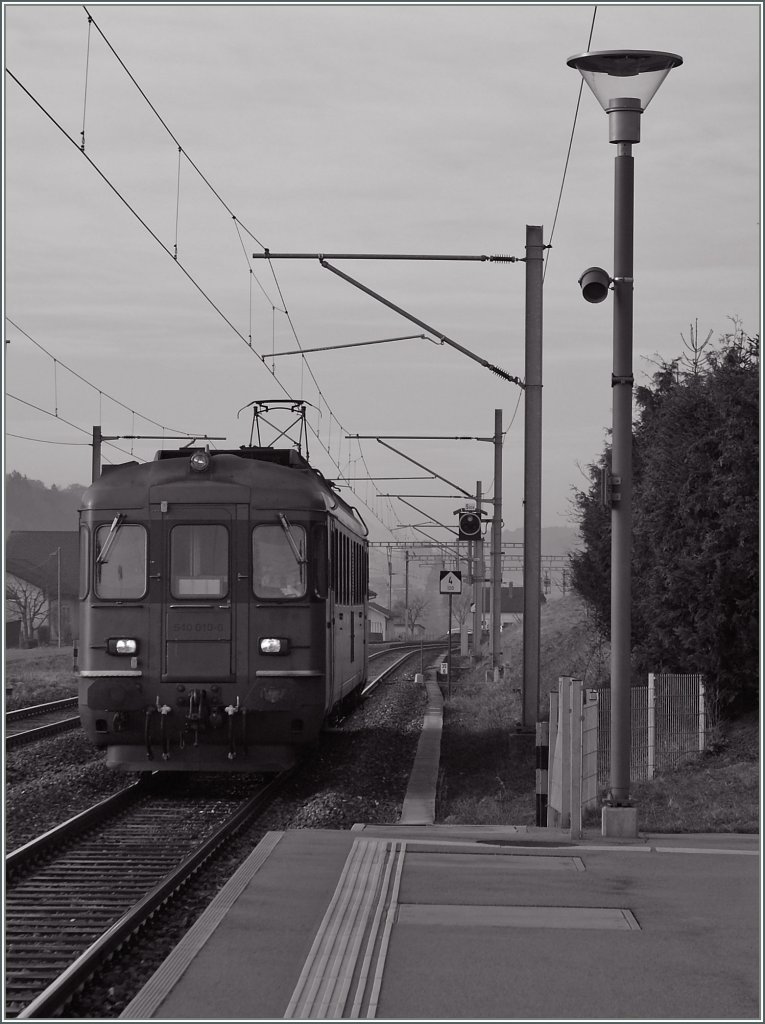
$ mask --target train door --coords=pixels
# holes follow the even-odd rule
[[[346,581],[345,575],[346,567],[346,551],[347,539],[337,528],[333,528],[332,533],[331,557],[332,599],[330,631],[332,650],[331,656],[332,672],[332,684],[331,703],[339,700],[342,695],[344,681],[346,677],[348,656],[347,652],[348,636]]]
[[[326,553],[324,557],[324,562],[327,567],[325,617],[326,616],[325,640],[326,646],[325,667],[325,708],[331,707],[334,688],[335,668],[334,633],[335,607],[336,603],[335,582],[336,577],[335,570],[336,530],[330,520],[327,527],[326,544]]]
[[[162,516],[164,563],[161,591],[162,612],[161,658],[161,677],[164,682],[215,683],[235,682],[238,674],[244,673],[244,657],[237,657],[237,651],[246,652],[246,603],[243,609],[239,591],[247,576],[246,526],[237,530],[238,521],[247,517],[246,506],[228,505],[185,505],[172,503],[170,513]]]

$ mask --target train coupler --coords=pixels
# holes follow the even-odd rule
[[[169,738],[167,730],[167,717],[172,713],[172,709],[169,705],[165,704],[160,705],[159,696],[156,697],[156,710],[160,715],[160,732],[162,751],[162,759],[165,761],[170,760]]]
[[[241,711],[239,695],[236,699],[236,705],[231,704],[226,707],[225,711],[228,716],[228,733],[229,743],[228,760],[233,761],[236,757],[236,748],[234,728],[234,724],[235,716]]]

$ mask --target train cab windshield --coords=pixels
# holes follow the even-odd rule
[[[304,527],[287,524],[286,520],[278,525],[260,524],[254,528],[252,538],[253,568],[253,589],[256,596],[262,598],[302,598],[306,592],[306,533]]]
[[[170,572],[172,596],[179,599],[204,597],[223,598],[227,595],[229,587],[229,533],[223,524],[180,524],[173,527],[170,536]]]
[[[141,599],[146,591],[147,535],[144,527],[137,524],[124,524],[119,516],[109,525],[99,526],[95,533],[95,593],[100,599],[115,600]]]

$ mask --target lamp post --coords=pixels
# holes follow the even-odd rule
[[[611,749],[609,805],[603,808],[602,831],[604,835],[637,836],[637,811],[630,803],[631,690],[632,405],[634,171],[631,145],[640,142],[640,118],[646,107],[671,69],[682,64],[682,58],[672,53],[636,50],[590,52],[568,59],[567,64],[580,72],[609,117],[609,142],[616,144],[614,206],[614,266],[612,279],[599,268],[589,268],[579,281],[585,298],[593,303],[604,300],[611,282],[614,294],[613,327],[612,421],[611,512]]]

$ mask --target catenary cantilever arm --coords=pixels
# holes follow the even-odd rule
[[[525,385],[521,379],[492,364],[434,328],[372,290],[330,264],[324,258],[319,257],[320,264],[333,273],[391,309],[435,336],[440,340],[461,352],[507,381],[517,384],[520,388],[524,389]]]

